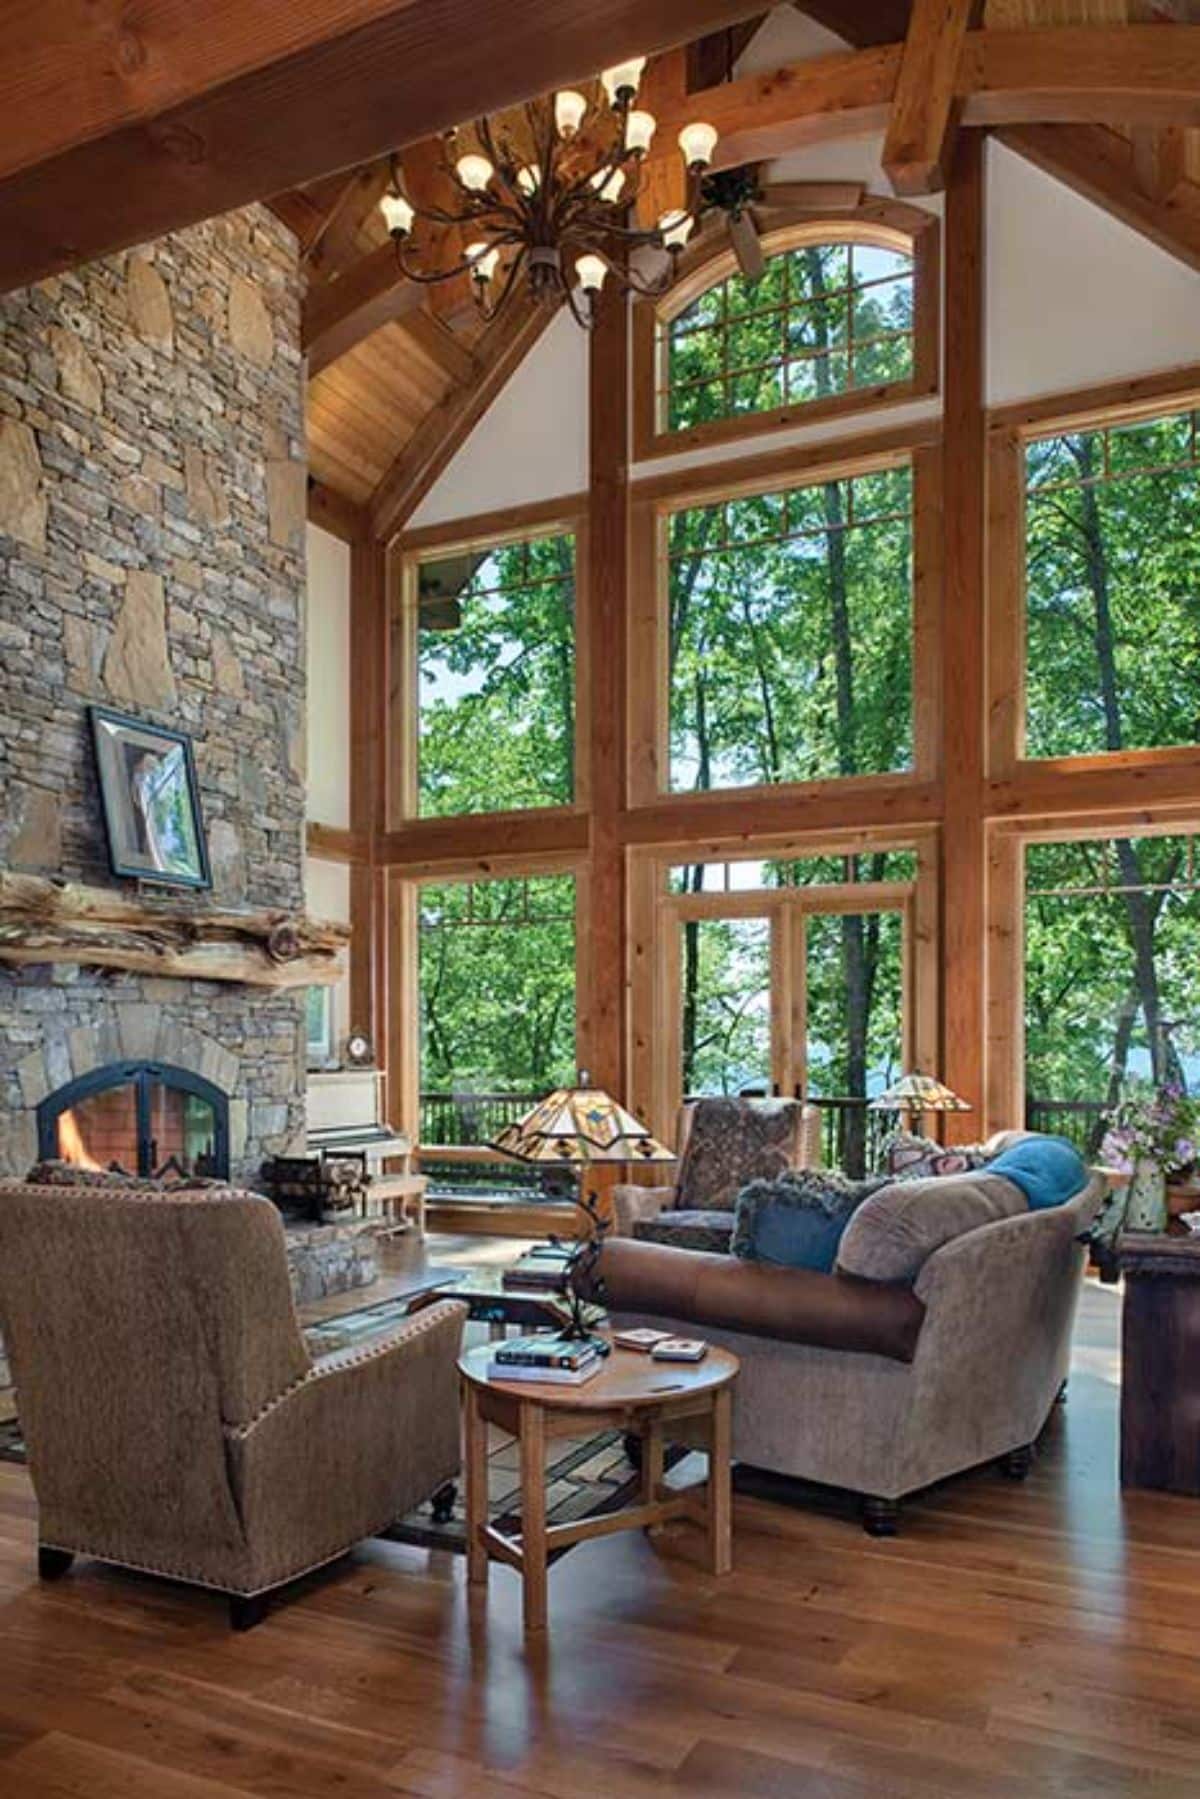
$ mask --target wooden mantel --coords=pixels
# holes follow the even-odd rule
[[[227,910],[183,905],[174,897],[159,899],[22,874],[0,873],[0,962],[12,964],[71,963],[164,977],[243,983],[277,990],[335,983],[344,972],[340,952],[349,943],[350,927],[280,910]]]

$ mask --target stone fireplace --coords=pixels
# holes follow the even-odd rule
[[[303,908],[305,479],[300,308],[302,281],[293,238],[265,208],[251,207],[0,299],[0,868],[112,886],[87,728],[87,705],[100,702],[192,735],[214,888],[181,905]],[[58,963],[0,969],[0,1174],[21,1174],[49,1147],[106,1165],[182,1162],[254,1182],[265,1157],[304,1146],[305,1037],[301,995],[223,982],[156,978]]]

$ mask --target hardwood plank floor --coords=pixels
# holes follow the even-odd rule
[[[948,1483],[908,1508],[897,1540],[869,1541],[837,1498],[798,1507],[741,1492],[735,1499],[735,1573],[722,1583],[702,1568],[703,1536],[681,1524],[651,1542],[632,1533],[579,1547],[551,1572],[549,1636],[531,1649],[523,1643],[516,1576],[494,1568],[488,1603],[467,1592],[461,1558],[377,1542],[298,1586],[257,1631],[235,1638],[215,1597],[82,1562],[61,1584],[40,1588],[34,1572],[35,1505],[25,1470],[0,1463],[0,1794],[6,1799],[326,1799],[596,1799],[660,1799],[668,1793],[715,1799],[1111,1799],[1200,1795],[1200,1506],[1179,1498],[1121,1494],[1115,1481],[1119,1300],[1111,1290],[1087,1287],[1068,1405],[1056,1410],[1029,1481],[1016,1487],[988,1469]],[[430,1260],[471,1253],[461,1240],[432,1239]]]

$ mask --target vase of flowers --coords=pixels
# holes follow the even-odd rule
[[[1141,1232],[1162,1232],[1168,1223],[1168,1182],[1188,1179],[1197,1161],[1197,1134],[1200,1123],[1200,1105],[1177,1084],[1169,1083],[1155,1090],[1134,1094],[1121,1101],[1109,1116],[1101,1153],[1107,1164],[1130,1174],[1124,1228]]]

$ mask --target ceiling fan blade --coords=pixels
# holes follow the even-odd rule
[[[748,210],[744,210],[739,213],[730,215],[728,221],[729,235],[740,269],[747,279],[753,281],[760,277],[765,267],[765,259],[756,226]]]
[[[763,202],[772,207],[792,207],[836,213],[853,211],[860,205],[865,191],[865,184],[845,181],[783,181],[764,183],[761,190]]]

